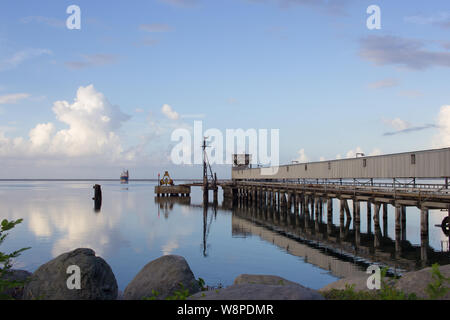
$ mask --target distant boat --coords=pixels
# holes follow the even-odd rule
[[[120,179],[121,183],[126,184],[128,183],[129,179],[129,171],[127,170],[123,172],[122,173],[120,177]]]

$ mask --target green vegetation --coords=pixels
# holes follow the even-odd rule
[[[444,286],[445,283],[450,283],[450,278],[447,278],[441,274],[438,264],[433,264],[431,272],[432,274],[433,282],[429,283],[426,289],[425,288],[427,295],[428,293],[429,298],[434,300],[439,299],[445,296],[450,290],[449,288]]]
[[[175,291],[173,295],[166,298],[164,299],[167,300],[185,300],[190,296],[189,289],[186,289],[182,283],[179,283],[179,290]],[[205,279],[199,278],[197,281],[201,291],[207,291],[208,289],[204,280]],[[143,298],[143,300],[157,300],[160,295],[160,293],[154,290],[152,290],[152,296]]]
[[[381,273],[381,289],[374,291],[355,291],[353,286],[346,285],[346,289],[342,290],[333,289],[327,292],[323,293],[324,297],[329,300],[422,300],[414,294],[408,294],[399,290],[394,288],[395,282],[399,279],[390,279],[386,277],[387,269],[383,269]],[[433,300],[439,299],[443,297],[448,293],[450,289],[444,286],[446,283],[450,283],[450,279],[443,276],[440,271],[438,264],[434,264],[432,267],[431,273],[433,280],[426,288],[426,292],[428,295],[428,299]]]
[[[18,281],[8,280],[7,276],[11,274],[12,263],[13,259],[18,257],[24,251],[31,248],[23,248],[18,250],[11,253],[5,253],[0,251],[0,299],[13,299],[8,295],[4,293],[8,289],[19,287],[24,285],[24,282]],[[0,229],[0,245],[3,243],[8,235],[6,232],[12,229],[24,220],[20,219],[15,221],[9,221],[5,219],[1,222]]]

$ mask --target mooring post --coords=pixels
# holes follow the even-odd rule
[[[100,211],[102,204],[102,193],[101,186],[97,184],[96,184],[93,186],[94,190],[94,199],[93,197],[94,203],[94,207],[95,211]]]

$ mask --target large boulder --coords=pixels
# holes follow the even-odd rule
[[[426,268],[419,271],[410,272],[406,273],[398,280],[394,286],[394,288],[409,294],[415,293],[417,297],[426,299],[430,297],[426,291],[427,286],[434,281],[432,277],[432,268]],[[446,278],[450,278],[450,265],[440,266],[439,269],[441,274]],[[450,300],[450,290],[442,299]],[[450,289],[450,284],[448,282],[442,285]]]
[[[369,275],[365,276],[362,276],[350,277],[338,280],[338,281],[333,282],[326,286],[320,289],[319,292],[325,292],[333,290],[345,290],[347,286],[352,286],[354,287],[354,291],[370,291],[367,286],[367,282]]]
[[[268,275],[257,275],[245,274],[241,274],[235,279],[233,284],[235,285],[246,284],[254,284],[277,285],[298,285],[300,284],[285,279],[278,276]]]
[[[34,272],[30,280],[25,287],[24,292],[23,299],[28,300],[112,300],[117,299],[118,289],[116,279],[109,265],[101,258],[96,256],[94,251],[90,249],[78,249],[63,254],[43,265]],[[71,275],[66,272],[69,266],[79,266],[81,274],[81,289],[68,289],[67,281]]]
[[[233,285],[222,289],[212,291],[200,292],[188,298],[191,300],[324,300],[323,296],[316,291],[305,287],[299,284],[282,278],[277,276],[263,275],[251,275],[245,274],[237,277],[235,280]]]
[[[21,282],[22,284],[18,286],[10,288],[5,289],[3,292],[0,292],[0,295],[5,295],[15,300],[19,300],[22,299],[24,287],[27,281],[31,276],[32,275],[30,272],[22,270],[12,270],[3,276],[2,280],[5,280],[13,282]]]
[[[189,290],[189,294],[194,294],[200,290],[199,285],[194,276],[194,275],[184,257],[173,255],[168,255],[157,259],[147,264],[136,276],[125,289],[123,298],[126,300],[141,300],[145,298],[152,298],[158,300],[162,300],[174,295],[176,291],[185,290]]]

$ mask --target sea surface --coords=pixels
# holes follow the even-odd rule
[[[32,247],[15,260],[14,268],[33,272],[41,265],[63,253],[79,248],[91,248],[111,266],[121,291],[148,262],[165,255],[174,254],[184,256],[197,278],[203,278],[209,286],[230,286],[239,274],[266,274],[277,275],[311,288],[318,289],[345,276],[365,273],[367,266],[374,262],[401,269],[413,268],[420,265],[420,216],[418,210],[409,208],[407,214],[406,235],[403,240],[405,257],[393,258],[392,243],[395,239],[393,208],[389,208],[389,214],[383,242],[386,248],[381,255],[373,255],[373,222],[368,230],[364,204],[361,205],[361,238],[366,250],[355,251],[350,240],[343,245],[336,240],[339,229],[339,204],[334,204],[334,228],[331,235],[322,221],[315,226],[314,221],[305,224],[304,219],[292,214],[282,214],[268,210],[232,206],[224,203],[220,191],[218,206],[211,205],[205,210],[202,205],[202,196],[200,188],[193,188],[192,198],[177,199],[155,198],[154,191],[155,184],[150,182],[131,182],[126,185],[111,181],[0,181],[0,218],[9,220],[23,218],[23,223],[11,230],[0,251],[7,252],[24,247]],[[448,238],[436,224],[440,224],[447,212],[430,211],[429,257],[448,257]],[[101,184],[103,193],[103,203],[100,211],[94,210],[94,183]],[[352,238],[352,224],[350,222],[347,236]]]

